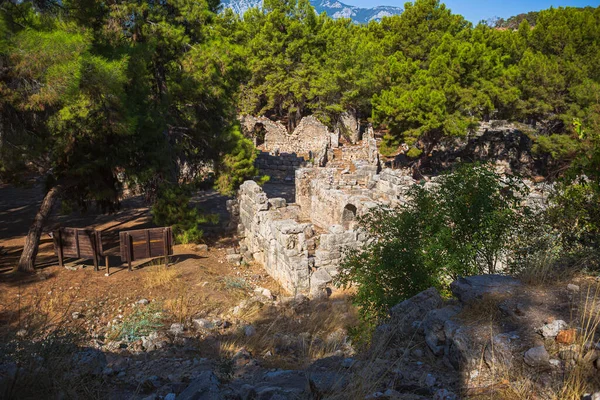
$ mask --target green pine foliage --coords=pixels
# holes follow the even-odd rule
[[[219,175],[216,182],[216,188],[222,193],[228,195],[233,195],[237,189],[244,181],[259,176],[259,171],[254,165],[257,155],[252,142],[241,134],[239,125],[234,125],[231,132],[231,140],[233,147],[223,158]],[[259,177],[259,183],[263,184],[269,180],[268,176]]]
[[[167,186],[162,188],[159,192],[157,200],[152,208],[153,222],[160,226],[168,226],[172,227],[176,242],[182,244],[187,244],[198,243],[202,240],[203,232],[200,226],[210,224],[218,224],[218,215],[214,214],[205,215],[200,213],[199,210],[190,204],[191,196],[191,187],[183,186]]]

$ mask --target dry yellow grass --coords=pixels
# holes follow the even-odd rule
[[[153,263],[148,269],[144,276],[144,288],[150,289],[158,287],[170,285],[174,284],[179,276],[178,271],[173,267],[168,267],[161,263]]]
[[[297,368],[304,366],[315,360],[343,349],[348,328],[357,323],[355,309],[345,297],[332,300],[327,300],[322,302],[312,301],[299,313],[291,309],[262,306],[258,303],[250,304],[239,317],[256,327],[256,334],[247,338],[242,329],[231,338],[221,343],[221,353],[233,355],[236,351],[243,347],[257,356],[264,356],[270,352],[270,356],[264,359],[264,363],[270,367]],[[290,359],[289,355],[276,351],[290,345],[294,347],[298,360]]]
[[[194,300],[190,292],[185,285],[179,285],[178,288],[176,297],[165,300],[164,307],[166,311],[176,322],[183,323],[189,322],[196,312],[197,311]]]

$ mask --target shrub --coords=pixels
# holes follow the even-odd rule
[[[347,287],[355,284],[357,288],[355,300],[360,307],[363,318],[371,321],[385,315],[389,307],[432,286],[442,289],[452,280],[462,275],[496,273],[500,264],[506,262],[512,240],[531,213],[527,207],[521,206],[521,200],[527,193],[526,187],[515,177],[498,175],[490,166],[475,164],[466,164],[458,167],[454,172],[443,175],[427,188],[421,185],[415,185],[410,189],[407,203],[397,209],[379,208],[359,219],[359,225],[368,234],[370,241],[363,249],[346,251],[337,284]]]
[[[561,243],[570,255],[585,256],[588,266],[600,264],[600,120],[600,106],[596,106],[596,112],[592,114],[592,122],[585,127],[578,120],[574,120],[573,129],[579,140],[580,151],[575,158],[561,181],[548,209],[548,222],[560,235]]]
[[[152,209],[153,220],[157,225],[168,226],[172,226],[176,242],[182,244],[198,243],[202,240],[203,232],[198,226],[205,224],[214,224],[218,223],[218,215],[213,214],[205,215],[201,214],[196,208],[190,205],[191,192],[189,187],[179,186],[164,186],[159,191],[158,198]]]

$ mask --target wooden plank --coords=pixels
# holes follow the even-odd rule
[[[128,257],[128,270],[131,271],[132,271],[133,248],[132,244],[132,240],[131,236],[127,234],[126,237],[128,244],[127,259]]]
[[[79,239],[79,231],[77,230],[75,230],[75,242],[77,258],[81,258],[80,256]]]
[[[60,267],[64,267],[63,256],[63,246],[61,234],[61,230],[59,229],[57,232],[58,236],[58,240],[59,246],[58,251],[59,265]]]
[[[169,258],[168,243],[168,230],[164,228],[163,233],[164,254],[165,260],[165,267],[168,267]]]
[[[98,253],[97,250],[96,245],[97,241],[96,236],[96,231],[92,232],[92,236],[90,241],[93,248],[93,255],[94,271],[99,271]]]

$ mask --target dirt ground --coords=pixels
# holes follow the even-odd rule
[[[235,246],[234,237],[226,234],[218,236],[213,233],[205,238],[210,250],[198,252],[195,246],[176,245],[170,261],[170,268],[176,271],[173,281],[185,282],[185,289],[178,285],[166,285],[150,288],[144,282],[153,266],[163,264],[162,259],[133,262],[133,271],[129,272],[119,257],[110,257],[110,276],[106,276],[104,262],[100,262],[100,271],[94,271],[91,260],[66,260],[65,268],[59,267],[51,239],[47,233],[58,226],[87,227],[102,230],[109,248],[117,245],[118,232],[124,230],[139,229],[153,226],[149,209],[140,197],[131,198],[123,201],[119,212],[108,215],[93,212],[61,215],[59,205],[46,225],[36,263],[37,273],[33,275],[15,274],[11,273],[21,253],[25,236],[42,198],[42,186],[35,184],[28,188],[16,188],[6,185],[0,187],[0,322],[4,325],[11,320],[13,312],[19,308],[16,303],[25,304],[40,296],[55,297],[59,293],[73,298],[68,310],[75,311],[85,308],[84,303],[101,301],[105,304],[131,301],[143,298],[152,301],[177,297],[183,291],[191,293],[188,306],[200,312],[208,307],[225,309],[240,301],[239,296],[232,296],[231,291],[223,290],[223,286],[228,277],[253,285],[270,289],[275,296],[284,294],[279,286],[258,265],[234,266],[225,262],[226,249]],[[193,199],[197,205],[209,212],[218,212],[223,219],[225,198],[214,192],[210,191],[196,195]]]

